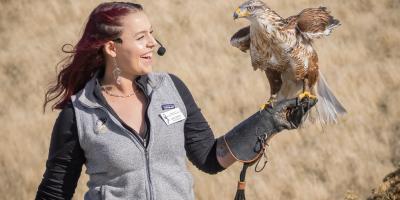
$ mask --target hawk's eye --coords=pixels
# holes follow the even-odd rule
[[[252,11],[256,8],[253,6],[249,6],[248,9],[250,11]]]

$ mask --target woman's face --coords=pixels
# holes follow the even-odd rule
[[[150,23],[147,17],[144,12],[140,11],[139,12],[131,13],[125,16],[121,20],[123,29],[120,37],[123,42],[121,43],[116,43],[116,60],[117,64],[122,71],[122,75],[132,76],[133,75],[143,75],[148,73],[152,71],[153,52],[157,44],[152,34],[153,31]]]

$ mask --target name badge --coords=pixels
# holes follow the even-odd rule
[[[179,108],[176,108],[169,110],[160,114],[160,115],[163,120],[167,125],[171,125],[172,124],[180,121],[185,119],[185,117]]]

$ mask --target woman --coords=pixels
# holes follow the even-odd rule
[[[152,34],[152,27],[141,5],[132,3],[113,2],[100,4],[90,15],[82,37],[71,52],[71,56],[58,75],[57,84],[48,90],[44,105],[53,100],[58,99],[53,108],[62,109],[54,125],[46,168],[42,181],[39,186],[36,199],[71,199],[84,163],[89,177],[88,190],[85,194],[85,199],[194,199],[192,176],[187,170],[185,161],[186,155],[193,164],[206,173],[214,174],[225,169],[237,160],[254,161],[260,156],[266,138],[283,129],[296,128],[309,107],[296,100],[290,100],[279,102],[272,108],[263,109],[243,122],[223,137],[216,139],[187,88],[179,78],[168,73],[152,73],[152,62],[153,52],[158,46]],[[260,148],[254,152],[255,147]]]

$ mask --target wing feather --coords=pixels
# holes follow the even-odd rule
[[[287,20],[291,18],[291,22],[295,21],[298,29],[302,35],[309,39],[314,39],[319,38],[323,36],[328,36],[333,30],[335,28],[340,25],[340,21],[334,18],[327,9],[326,7],[320,7],[318,8],[307,8],[302,11],[296,16],[289,17]],[[293,19],[296,18],[296,20]]]
[[[238,31],[232,36],[230,41],[231,45],[240,49],[241,51],[246,52],[250,47],[250,26],[246,26]]]

